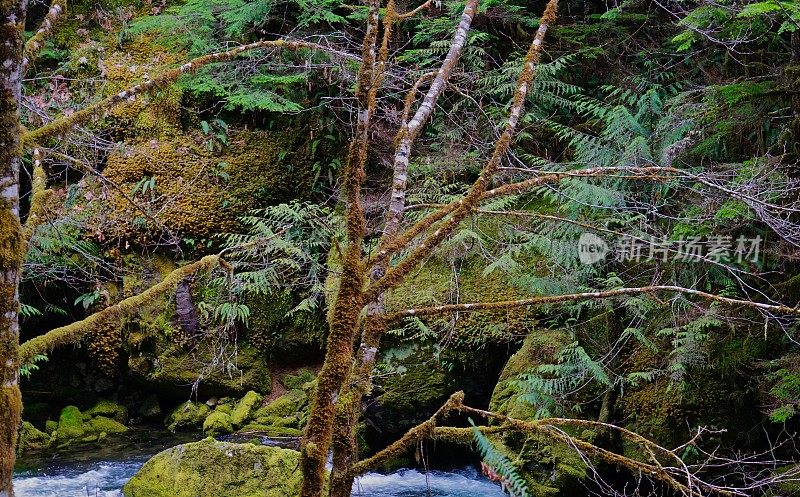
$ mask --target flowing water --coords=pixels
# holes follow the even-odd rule
[[[57,458],[42,456],[22,460],[14,480],[16,497],[121,497],[121,488],[138,470],[150,456],[170,446],[188,441],[161,434],[145,432],[126,438],[122,444],[105,444],[92,450],[61,452]],[[411,469],[402,470],[387,474],[369,473],[360,478],[354,486],[353,497],[500,497],[504,495],[498,486],[484,478],[472,467],[454,471],[430,471],[426,473]]]

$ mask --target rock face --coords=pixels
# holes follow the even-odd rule
[[[178,446],[162,452],[151,458],[123,489],[124,497],[292,497],[299,495],[301,476],[298,468],[300,453],[293,450],[249,444],[219,442],[209,438],[198,442]]]

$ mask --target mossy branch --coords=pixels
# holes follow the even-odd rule
[[[144,307],[152,303],[164,293],[175,290],[179,282],[188,276],[198,272],[212,269],[220,263],[220,257],[216,255],[209,255],[197,261],[178,268],[166,276],[163,280],[137,295],[126,298],[120,302],[95,313],[84,319],[52,330],[43,335],[34,338],[20,345],[20,363],[26,363],[31,361],[34,355],[47,352],[58,346],[76,342],[89,333],[95,330],[104,322],[117,320],[137,313]]]
[[[47,188],[47,176],[42,163],[42,156],[41,149],[35,148],[33,151],[33,165],[32,186],[30,206],[28,216],[23,228],[23,235],[26,242],[30,241],[37,227],[46,220],[45,211],[47,201],[53,194],[52,190]]]
[[[496,142],[492,155],[484,166],[477,179],[463,198],[453,203],[450,217],[420,244],[403,260],[387,272],[385,276],[371,285],[367,292],[367,301],[372,300],[379,294],[395,286],[433,250],[452,234],[461,222],[481,200],[489,185],[491,179],[509,150],[524,108],[524,103],[532,84],[537,66],[540,60],[544,38],[549,26],[555,22],[558,8],[558,0],[549,0],[540,21],[540,25],[526,55],[522,72],[517,80],[516,87],[508,118],[503,132]],[[404,235],[392,246],[379,251],[379,257],[386,258],[389,251],[397,250],[398,242],[402,247],[407,241]],[[442,219],[448,214],[442,214]]]
[[[732,305],[742,306],[772,313],[800,315],[800,304],[794,307],[790,307],[782,304],[771,304],[726,297],[694,289],[671,285],[650,285],[652,286],[621,288],[612,290],[588,292],[560,295],[539,296],[530,298],[506,301],[453,304],[412,309],[408,309],[386,315],[387,321],[394,321],[406,317],[417,316],[426,316],[458,312],[469,312],[502,310],[535,305],[545,305],[588,300],[592,300],[641,294],[650,294],[664,292],[673,292],[696,296],[706,300]]]
[[[67,4],[67,0],[53,0],[51,5],[37,32],[25,43],[22,64],[22,73],[24,74],[29,64],[37,58],[58,21],[62,18],[63,14],[66,12]]]
[[[451,395],[444,405],[437,410],[430,418],[406,432],[402,437],[374,455],[357,463],[351,468],[350,473],[353,477],[364,473],[379,466],[384,462],[392,458],[403,454],[410,449],[413,445],[422,440],[432,436],[436,427],[437,419],[444,417],[453,411],[460,411],[463,406],[464,395],[463,391],[458,391]]]
[[[35,130],[28,131],[22,135],[22,146],[30,146],[34,143],[40,143],[46,138],[66,133],[73,127],[99,117],[118,104],[133,100],[140,94],[148,94],[171,85],[181,76],[194,73],[201,68],[209,64],[229,61],[241,54],[253,50],[267,48],[280,48],[292,50],[307,48],[329,51],[326,47],[313,43],[294,40],[264,40],[237,47],[227,51],[214,53],[198,57],[174,69],[169,70],[150,80],[133,86],[76,112],[53,121]]]
[[[652,181],[667,181],[681,177],[692,180],[694,176],[684,171],[669,167],[637,167],[622,166],[618,167],[599,167],[568,171],[542,171],[534,178],[513,183],[502,185],[486,191],[482,194],[479,203],[501,196],[525,194],[542,185],[554,184],[570,178],[607,178]],[[444,219],[462,206],[463,199],[442,206],[430,213],[389,242],[377,252],[372,262],[377,265],[409,246],[411,242],[435,224]]]

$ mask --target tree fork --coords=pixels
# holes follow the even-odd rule
[[[368,153],[370,120],[375,106],[377,87],[381,78],[376,73],[376,49],[380,0],[370,0],[367,24],[362,47],[362,59],[355,93],[358,104],[357,127],[349,148],[343,180],[347,205],[346,220],[347,244],[344,253],[338,291],[333,305],[324,362],[317,379],[317,388],[309,412],[309,416],[302,441],[300,466],[303,478],[300,497],[322,497],[324,491],[325,465],[332,441],[337,404],[343,392],[353,358],[353,345],[359,326],[359,319],[363,302],[363,265],[361,259],[361,248],[366,222],[360,194],[365,177],[365,168]]]
[[[402,125],[397,137],[393,168],[393,183],[384,231],[379,242],[380,247],[397,234],[404,209],[408,167],[412,144],[430,117],[466,42],[468,32],[478,5],[478,0],[469,0],[466,5],[449,50],[438,71],[424,75],[416,82],[406,97]],[[357,434],[358,422],[362,412],[361,403],[364,396],[368,395],[371,389],[371,376],[382,336],[387,329],[386,322],[383,318],[385,294],[380,294],[368,305],[358,357],[351,372],[351,379],[337,408],[334,430],[333,461],[330,489],[330,497],[350,497],[354,477],[350,469],[357,462]],[[392,25],[395,18],[394,1],[390,1],[387,8],[379,71],[383,72]],[[429,75],[435,77],[413,118],[409,119],[410,110],[419,85]],[[369,278],[373,284],[388,268],[388,261],[384,260],[374,265],[370,271]]]

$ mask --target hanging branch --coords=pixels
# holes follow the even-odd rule
[[[211,270],[221,262],[219,255],[208,255],[199,260],[176,269],[170,273],[161,281],[139,294],[126,298],[120,302],[95,313],[84,319],[62,327],[56,328],[44,334],[31,339],[20,346],[20,362],[24,364],[31,361],[36,354],[45,353],[58,346],[76,342],[89,333],[96,330],[98,326],[105,322],[116,321],[141,311],[142,307],[146,306],[165,293],[173,291],[183,279],[200,271]]]
[[[67,0],[53,0],[51,5],[37,32],[26,42],[24,49],[21,70],[24,75],[28,67],[39,55],[47,40],[52,33],[54,27],[66,10],[67,4]]]

